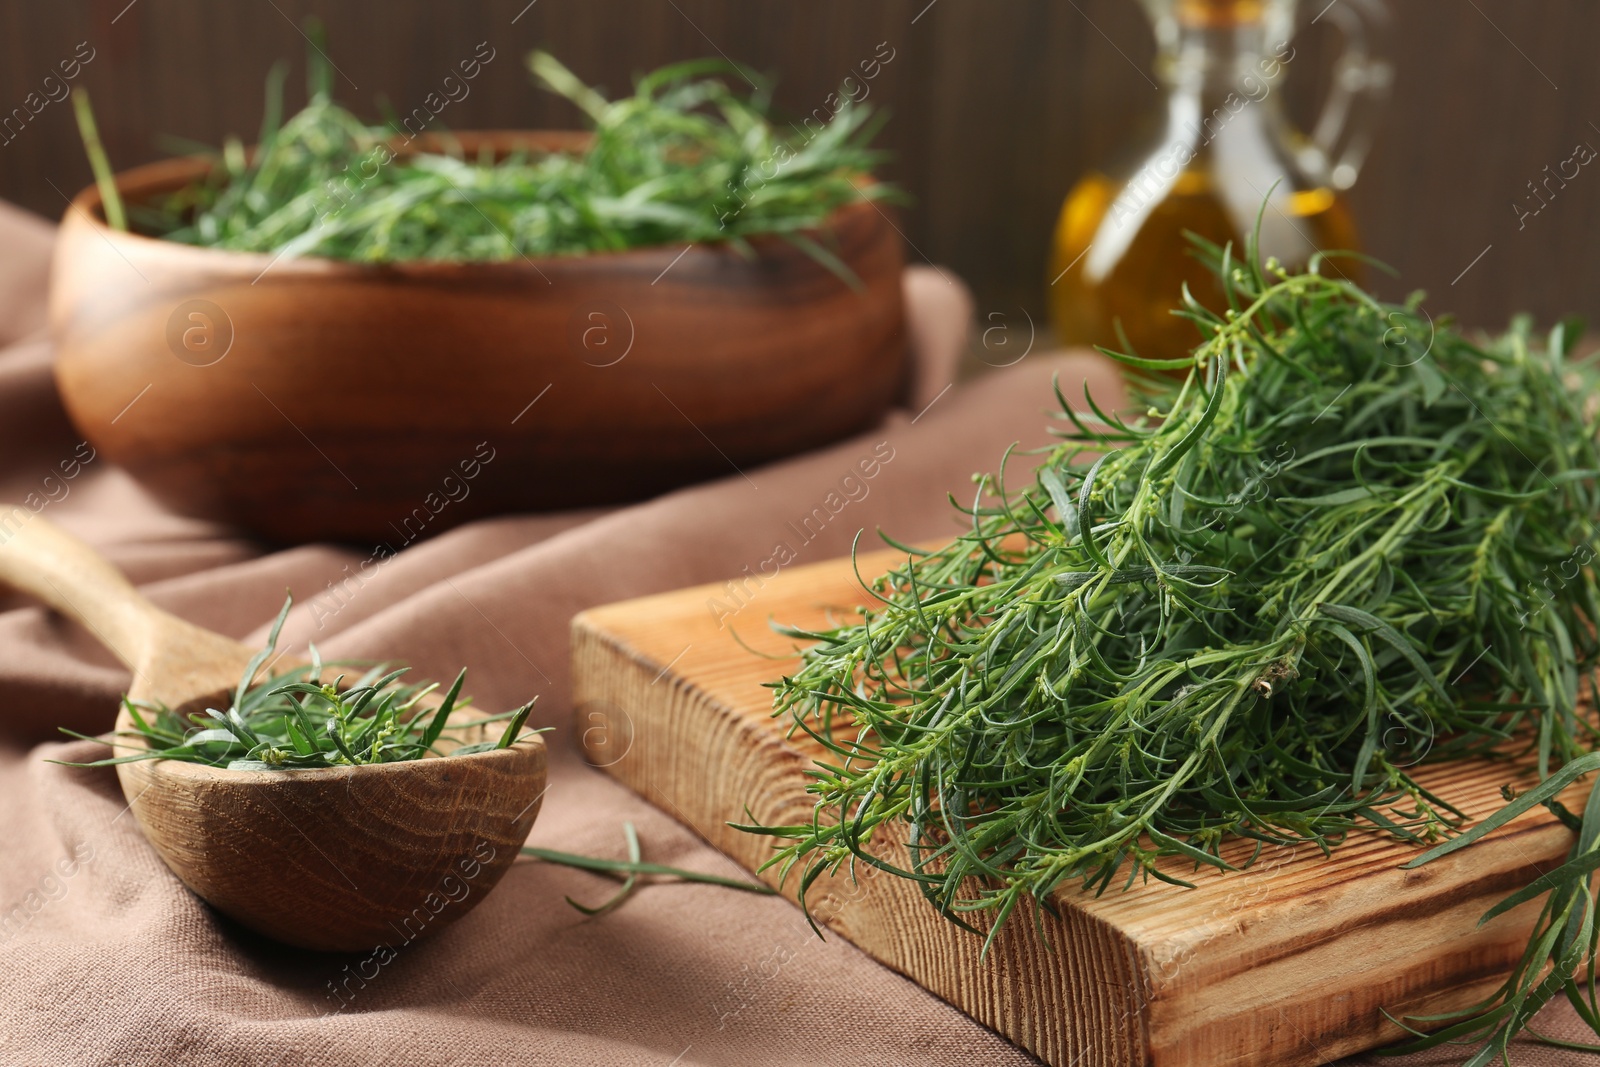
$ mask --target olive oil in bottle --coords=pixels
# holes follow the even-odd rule
[[[1238,255],[1260,216],[1260,254],[1292,268],[1303,266],[1317,251],[1356,250],[1358,237],[1343,190],[1353,183],[1367,140],[1353,129],[1374,108],[1387,82],[1387,65],[1368,57],[1364,35],[1346,26],[1347,51],[1340,64],[1336,84],[1315,140],[1293,129],[1281,109],[1281,80],[1298,55],[1289,38],[1293,25],[1293,0],[1146,0],[1156,22],[1159,48],[1156,72],[1165,89],[1162,129],[1137,166],[1116,173],[1090,172],[1068,194],[1053,239],[1049,294],[1056,331],[1063,343],[1105,346],[1151,358],[1180,357],[1201,339],[1193,324],[1170,313],[1180,304],[1183,285],[1208,308],[1221,307],[1221,289],[1184,234],[1188,230],[1219,245],[1232,241]],[[1345,258],[1326,268],[1355,277],[1355,263]]]

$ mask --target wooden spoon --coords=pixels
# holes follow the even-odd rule
[[[238,771],[175,760],[138,761],[117,766],[123,792],[147,839],[170,869],[197,895],[246,926],[291,945],[320,950],[363,951],[385,945],[394,948],[458,919],[479,902],[512,863],[538,812],[546,783],[546,748],[536,734],[506,749],[369,766],[267,771]],[[110,563],[33,512],[1,505],[0,556],[0,578],[84,625],[134,673],[128,697],[180,711],[229,707],[230,695],[256,650],[176,618],[146,601]],[[458,744],[480,740],[504,727],[498,723],[476,731],[456,731]],[[118,739],[118,755],[144,744],[138,736]],[[117,718],[117,731],[134,729],[125,709]],[[277,671],[300,664],[285,657]]]

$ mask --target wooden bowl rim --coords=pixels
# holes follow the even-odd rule
[[[694,242],[675,254],[676,243],[566,255],[521,256],[510,260],[409,260],[369,263],[312,255],[279,258],[279,254],[192,245],[129,231],[113,230],[105,221],[98,185],[90,183],[70,200],[63,222],[76,215],[105,241],[128,251],[194,258],[195,265],[259,276],[269,265],[274,276],[317,277],[331,274],[355,277],[406,275],[422,278],[455,277],[478,272],[524,274],[531,268],[542,275],[545,268],[563,272],[576,263],[630,263],[647,270],[667,258],[726,254],[727,242]],[[486,144],[560,151],[578,148],[592,139],[590,132],[579,130],[493,130],[457,130],[448,135],[424,133],[410,152],[397,152],[400,156],[456,143],[469,153]],[[171,157],[117,172],[112,178],[126,201],[174,190],[206,173],[215,163],[205,156]],[[879,210],[872,201],[865,197],[839,208],[818,231],[840,231],[856,215]],[[778,234],[757,234],[747,239],[752,245],[788,247]]]

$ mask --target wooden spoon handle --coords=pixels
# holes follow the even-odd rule
[[[27,508],[0,503],[0,581],[31,595],[85,626],[128,667],[137,670],[149,651],[149,644],[159,624],[170,616],[143,598],[119,571],[95,551]]]

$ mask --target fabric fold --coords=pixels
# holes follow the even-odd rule
[[[178,883],[142,839],[111,770],[59,766],[104,755],[96,743],[61,740],[58,726],[95,734],[109,728],[128,675],[84,631],[9,594],[0,594],[0,804],[8,824],[0,848],[0,1064],[322,1065],[336,1063],[411,1064],[803,1065],[845,1063],[1026,1065],[1033,1058],[836,937],[819,941],[788,902],[700,885],[649,884],[614,913],[587,920],[562,900],[603,901],[616,883],[594,874],[520,860],[479,907],[436,937],[398,945],[386,960],[300,952],[271,943],[213,912]],[[972,472],[993,470],[1008,445],[1047,445],[1054,376],[1116,404],[1121,380],[1110,366],[1088,353],[1040,353],[959,384],[973,302],[949,272],[914,267],[905,282],[917,371],[909,403],[872,431],[803,455],[620,508],[480,520],[386,557],[373,546],[312,545],[269,552],[235,532],[170,514],[103,457],[89,456],[56,398],[42,326],[50,232],[40,221],[0,204],[0,397],[0,500],[44,499],[40,513],[97,546],[166,610],[241,640],[260,643],[287,590],[297,598],[283,641],[297,651],[313,640],[326,658],[403,659],[421,676],[448,680],[464,664],[478,705],[503,710],[538,695],[533,723],[551,727],[551,787],[530,841],[553,849],[621,857],[623,821],[637,825],[647,860],[736,876],[739,869],[682,825],[586,764],[574,745],[567,632],[574,613],[598,604],[699,583],[738,581],[726,618],[737,629],[767,626],[759,575],[847,554],[859,531],[868,547],[880,528],[905,541],[953,536],[961,529],[945,495],[970,496]],[[1549,1065],[1565,1054],[1528,1049],[1518,1062]],[[56,477],[61,460],[77,455],[83,469],[72,479]],[[1578,1037],[1569,1009],[1546,1030]],[[1027,456],[1016,456],[1009,477],[1026,478]]]

